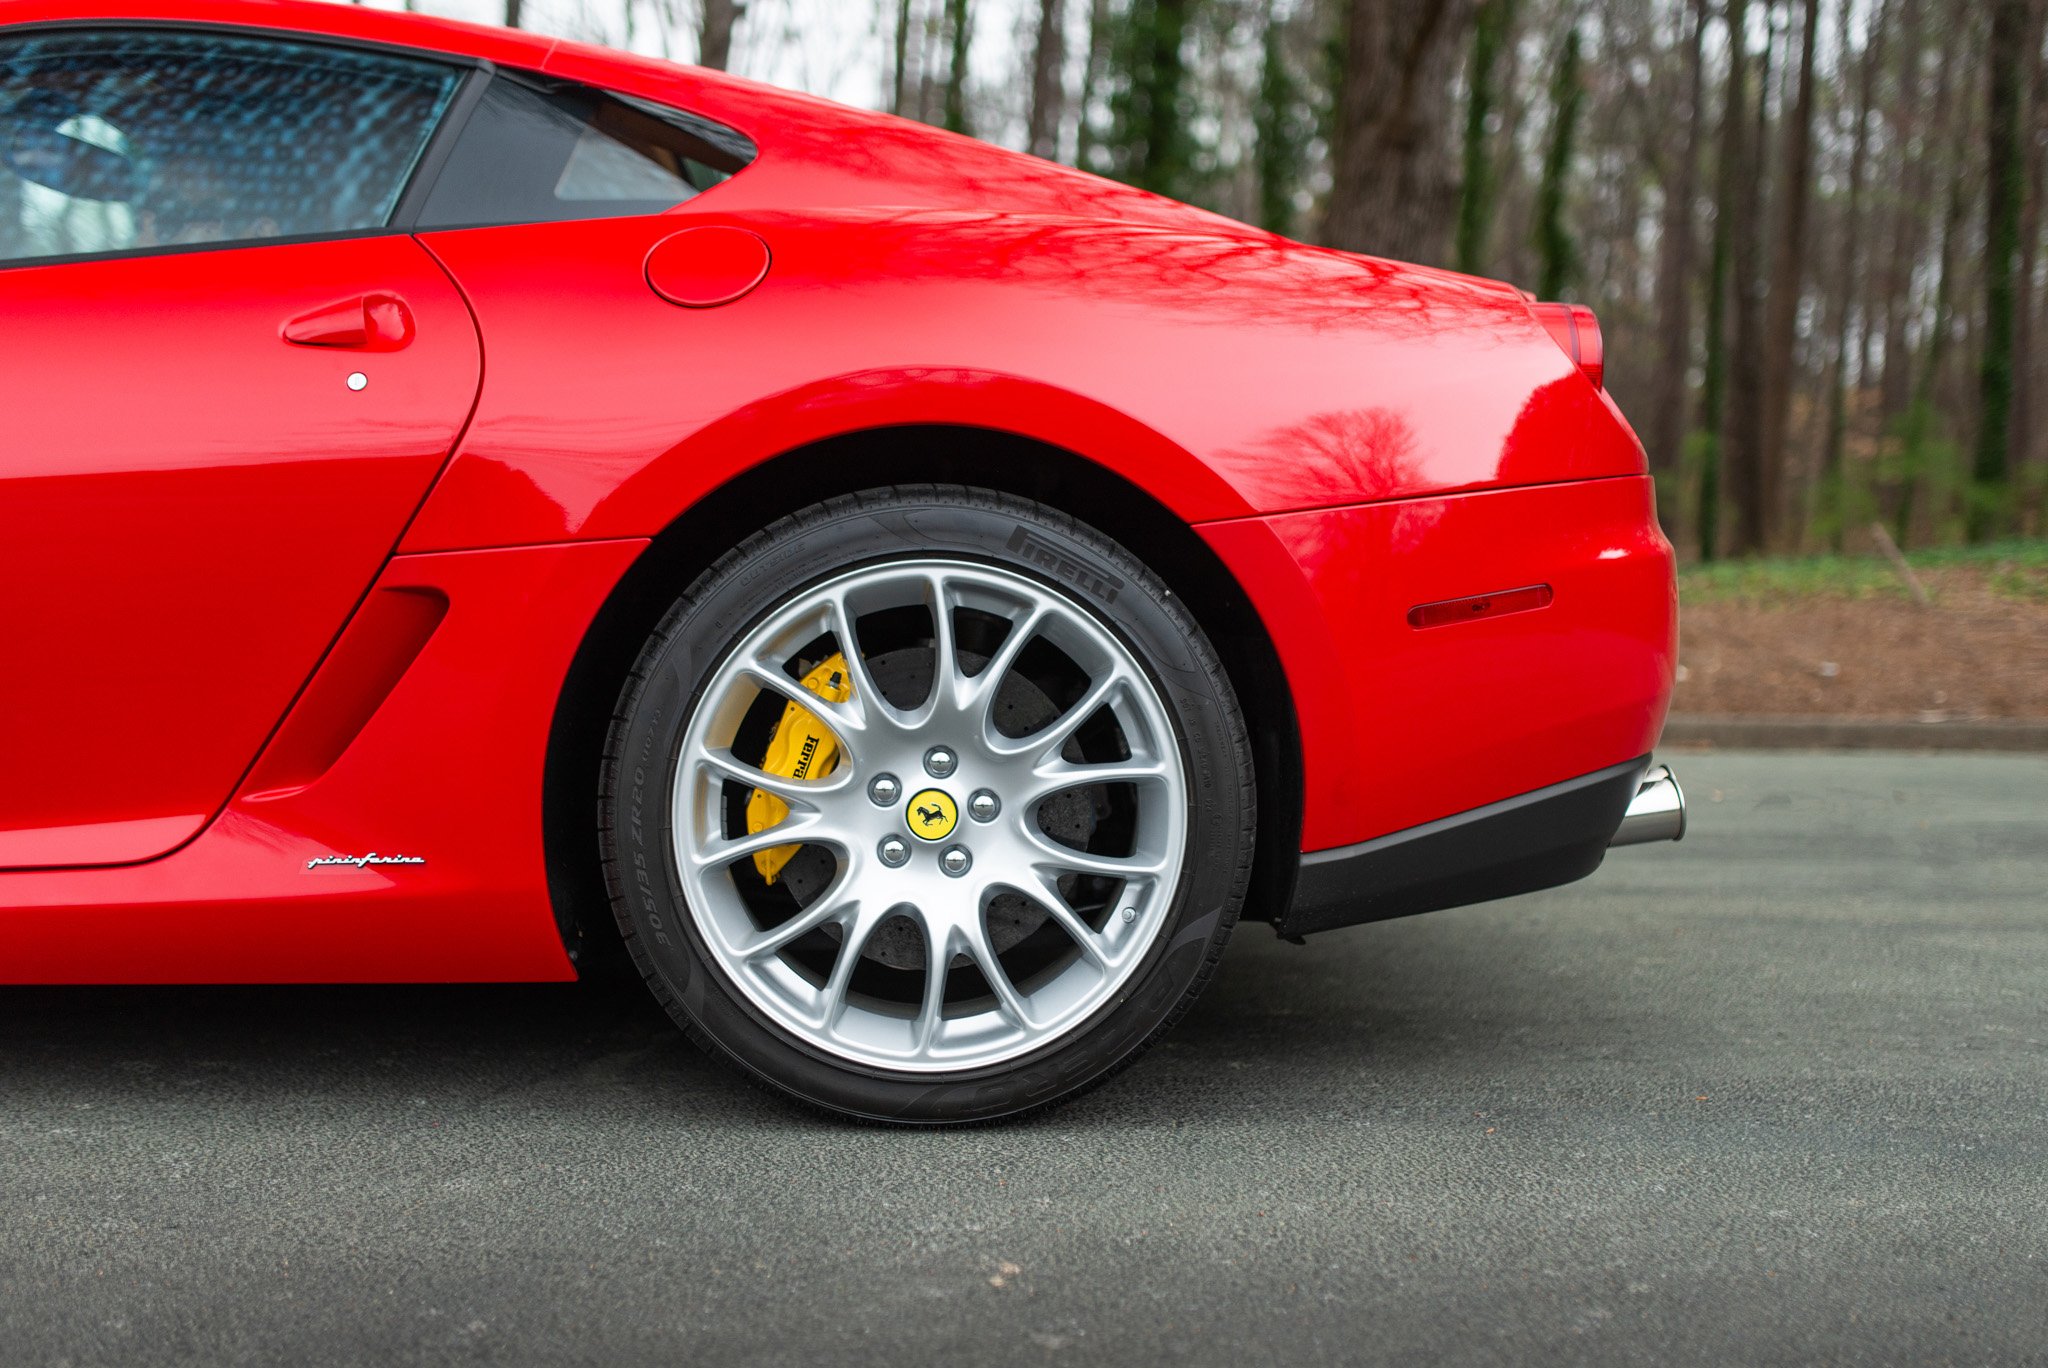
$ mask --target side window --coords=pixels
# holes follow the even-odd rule
[[[572,220],[658,213],[683,202],[740,171],[755,156],[752,144],[735,132],[686,113],[570,83],[496,74],[463,129],[423,208],[417,227],[440,228]]]
[[[384,228],[462,72],[435,63],[307,43],[177,31],[64,31],[0,41],[0,260],[19,261],[173,246],[334,234]]]

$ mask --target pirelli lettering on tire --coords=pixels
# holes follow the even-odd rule
[[[1025,527],[1018,526],[1007,541],[1008,549],[1061,582],[1080,588],[1098,598],[1105,604],[1114,603],[1124,583],[1120,578],[1105,574],[1083,563]]]

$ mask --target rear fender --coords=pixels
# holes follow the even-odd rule
[[[1608,405],[1507,286],[1297,245],[1261,235],[1019,215],[965,215],[902,210],[714,212],[727,187],[653,218],[448,231],[423,237],[468,295],[489,350],[483,396],[467,437],[405,543],[408,551],[652,535],[710,490],[779,453],[865,428],[947,423],[998,430],[1075,452],[1115,472],[1191,523],[1483,488],[1641,473],[1642,452]],[[718,223],[743,228],[767,242],[773,263],[758,287],[723,308],[681,309],[657,296],[640,269],[652,249],[679,230]]]

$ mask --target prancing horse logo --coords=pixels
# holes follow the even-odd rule
[[[954,800],[944,791],[935,788],[921,791],[913,795],[908,802],[906,815],[907,823],[913,834],[923,840],[933,842],[945,840],[953,831],[958,821],[958,808]]]

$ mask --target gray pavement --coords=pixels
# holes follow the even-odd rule
[[[1717,754],[1677,758],[1695,806],[1683,845],[1624,850],[1578,887],[1285,945],[1247,925],[1195,1013],[1136,1069],[1074,1105],[1024,1124],[907,1134],[822,1121],[735,1082],[634,999],[571,988],[308,990],[0,990],[0,1364],[783,1363],[2048,1363],[2048,761],[2036,756]]]

